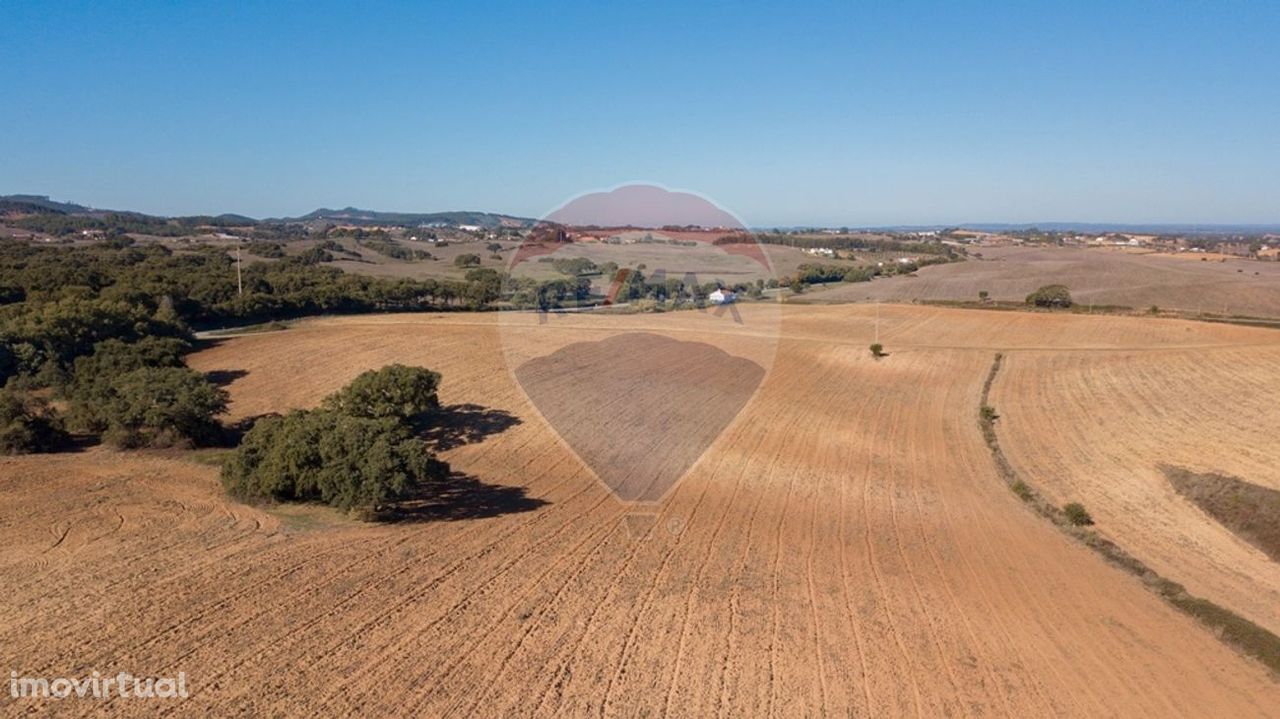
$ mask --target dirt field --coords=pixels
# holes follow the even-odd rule
[[[995,301],[1021,301],[1039,286],[1052,283],[1068,285],[1077,303],[1112,304],[1144,309],[1154,304],[1162,308],[1196,312],[1237,314],[1272,317],[1280,316],[1280,262],[1231,259],[1223,262],[1186,259],[1191,255],[1141,254],[1109,249],[992,247],[975,249],[984,259],[922,268],[915,277],[894,277],[867,283],[835,284],[826,289],[812,288],[807,298],[816,301],[848,301],[977,300],[979,291],[987,290]]]
[[[1210,349],[1176,346],[1107,353],[1014,353],[993,388],[992,402],[1001,414],[1001,442],[1016,470],[1057,503],[1080,500],[1118,543],[1166,577],[1176,578],[1192,592],[1235,610],[1275,633],[1280,633],[1280,564],[1209,516],[1175,489],[1159,466],[1165,464],[1197,472],[1230,474],[1260,486],[1280,491],[1280,448],[1274,438],[1280,402],[1280,345],[1264,342]]]
[[[0,553],[0,662],[29,675],[77,675],[99,667],[160,675],[185,670],[194,696],[170,713],[574,715],[1275,716],[1280,684],[1142,586],[1031,513],[999,481],[975,420],[981,388],[996,349],[1009,359],[995,394],[1010,457],[1029,473],[1080,459],[1091,482],[1136,486],[1129,494],[1083,496],[1103,532],[1142,550],[1203,519],[1151,509],[1169,532],[1134,533],[1120,510],[1147,487],[1149,453],[1277,486],[1275,450],[1259,445],[1265,425],[1275,426],[1274,392],[1258,390],[1280,357],[1280,332],[1166,320],[881,307],[879,335],[890,357],[871,359],[874,307],[786,307],[776,356],[756,346],[772,339],[739,332],[718,336],[700,313],[562,318],[528,330],[534,355],[639,331],[708,343],[769,370],[759,390],[653,516],[629,515],[547,427],[505,366],[507,332],[493,315],[408,315],[312,321],[289,330],[231,339],[192,358],[193,367],[229,373],[235,418],[311,405],[365,369],[399,361],[443,371],[442,402],[517,419],[455,441],[445,457],[476,481],[478,497],[524,487],[522,500],[458,505],[456,512],[388,526],[355,525],[321,511],[277,515],[228,502],[219,492],[215,469],[183,459],[105,451],[1,460]],[[1277,570],[1205,529],[1221,561],[1204,570],[1183,553],[1160,571],[1258,613]],[[1092,369],[1117,388],[1111,403],[1080,420],[1032,428],[1044,413],[1029,372],[1051,369],[1042,392],[1066,392]],[[1225,424],[1201,439],[1195,410]],[[1242,557],[1231,583],[1210,572]],[[142,713],[144,705],[115,699],[108,710]],[[88,703],[68,705],[73,714],[101,710]]]

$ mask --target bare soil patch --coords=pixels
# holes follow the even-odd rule
[[[1165,465],[1160,468],[1178,493],[1190,500],[1212,517],[1246,541],[1259,548],[1275,561],[1280,562],[1280,491],[1250,483],[1239,478],[1213,473],[1197,473],[1184,469]]]

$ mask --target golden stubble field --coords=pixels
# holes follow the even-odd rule
[[[444,372],[442,402],[510,413],[520,422],[446,451],[452,466],[484,485],[526,488],[527,500],[460,517],[382,526],[354,524],[316,510],[307,520],[230,502],[219,492],[215,469],[175,455],[120,454],[106,451],[0,460],[6,502],[0,508],[1,664],[31,675],[74,675],[98,668],[162,675],[185,670],[193,697],[158,709],[172,713],[590,715],[1266,716],[1280,707],[1280,687],[1267,672],[1025,508],[998,479],[975,419],[981,388],[996,350],[1009,362],[993,391],[1010,460],[1047,491],[1083,500],[1112,537],[1171,577],[1262,622],[1276,573],[1155,484],[1153,460],[1169,458],[1277,487],[1274,450],[1256,446],[1278,412],[1256,388],[1280,357],[1280,332],[1167,320],[881,307],[879,333],[890,357],[870,359],[875,307],[784,307],[777,350],[757,347],[772,337],[716,332],[699,313],[561,318],[534,329],[546,351],[639,331],[708,343],[738,357],[757,357],[769,371],[758,391],[650,518],[629,515],[547,425],[508,372],[503,344],[513,331],[491,315],[398,315],[309,321],[287,331],[233,338],[190,358],[198,370],[231,372],[234,418],[312,405],[361,371],[393,362],[427,365]],[[114,699],[108,713],[152,713],[158,707]],[[84,703],[56,707],[74,714],[98,713],[105,707]]]

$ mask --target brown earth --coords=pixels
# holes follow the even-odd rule
[[[804,298],[809,301],[883,301],[944,300],[977,301],[979,291],[988,291],[992,300],[1021,302],[1033,290],[1047,284],[1065,284],[1078,304],[1121,305],[1141,310],[1154,306],[1194,313],[1234,314],[1280,318],[1280,262],[1236,258],[1225,261],[1187,261],[1184,255],[1128,252],[1098,248],[984,247],[972,249],[984,256],[980,259],[922,268],[915,276],[900,276],[863,283],[841,283],[811,288]]]
[[[1216,362],[1176,363],[1173,371],[1236,400],[1234,427],[1274,425],[1276,405],[1257,395],[1256,383],[1280,358],[1280,334],[1254,329],[1163,320],[882,307],[878,332],[891,356],[876,362],[866,349],[876,331],[875,308],[787,307],[773,361],[767,333],[717,332],[700,313],[565,318],[527,329],[526,361],[570,345],[639,332],[710,344],[769,370],[759,390],[653,515],[630,515],[536,412],[506,365],[505,332],[492,315],[400,315],[305,322],[290,330],[231,339],[192,358],[193,367],[228,373],[234,418],[312,405],[365,369],[395,362],[426,365],[444,372],[443,403],[520,420],[455,434],[445,457],[477,483],[526,488],[532,503],[496,508],[480,517],[359,526],[318,511],[308,523],[230,502],[218,490],[215,469],[176,458],[105,451],[0,460],[6,502],[0,505],[1,663],[27,675],[78,675],[100,668],[156,675],[186,671],[192,699],[162,706],[126,701],[62,704],[71,713],[341,714],[624,715],[1268,716],[1280,705],[1280,684],[1131,578],[1034,515],[997,478],[975,414],[994,350],[1004,351],[1011,369],[1063,358],[1040,378],[1051,392],[1078,379],[1071,366],[1152,366],[1135,360],[1214,356]],[[1133,431],[1090,434],[1093,451],[1058,424],[1040,428],[1038,450],[1018,441],[1024,466],[1062,442],[1091,467],[1127,456],[1134,436],[1157,421],[1137,408]],[[1193,449],[1214,465],[1262,481],[1271,453],[1224,431]],[[1011,375],[997,382],[1003,436],[1036,415],[1034,401],[1016,410],[1023,381]],[[1108,534],[1116,517],[1098,495],[1082,497]],[[1131,400],[1161,401],[1157,368]],[[1180,411],[1168,433],[1193,442],[1196,426]],[[1223,587],[1229,595],[1267,582]]]

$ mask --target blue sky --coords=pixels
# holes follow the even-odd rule
[[[238,212],[255,216],[297,215],[323,205],[411,211],[482,209],[538,216],[581,193],[641,180],[704,194],[753,225],[1063,221],[1272,223],[1280,221],[1280,3],[1123,3],[1085,2],[812,4],[555,3],[537,7],[484,3],[374,3],[355,9],[336,3],[0,3],[0,82],[8,91],[0,119],[0,193],[31,192],[89,204],[167,214]]]

